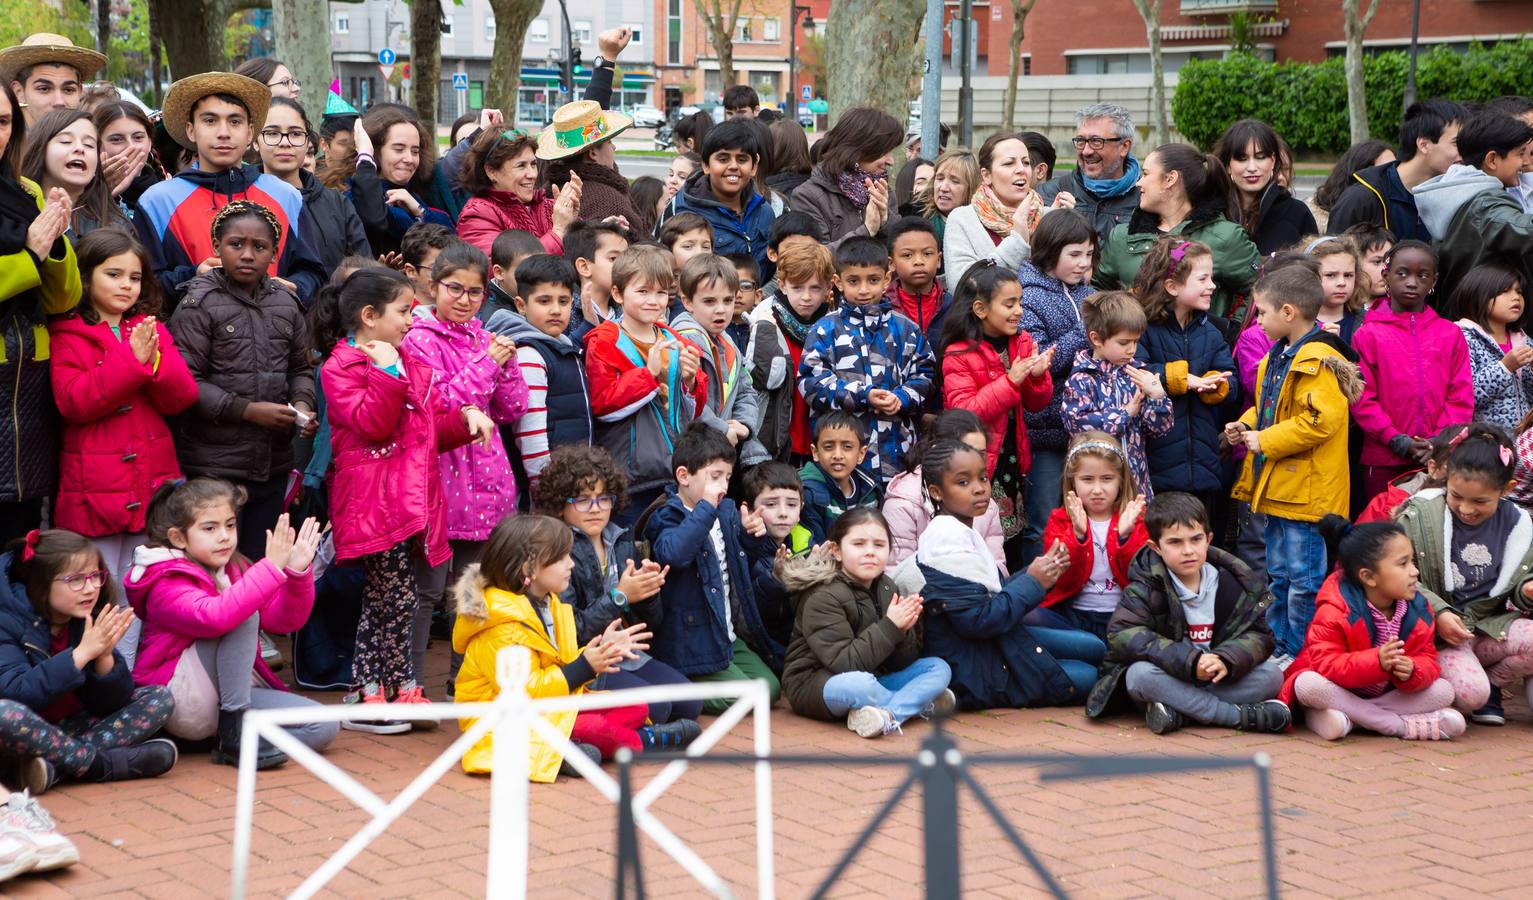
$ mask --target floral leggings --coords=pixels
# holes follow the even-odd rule
[[[114,713],[99,719],[83,710],[55,724],[45,720],[25,704],[10,700],[0,700],[0,757],[13,758],[42,757],[67,776],[80,779],[88,772],[98,750],[132,746],[142,742],[159,732],[171,715],[173,702],[169,688],[155,685],[137,688],[128,703]]]
[[[354,679],[365,695],[389,688],[399,690],[415,686],[411,657],[411,625],[418,599],[418,586],[413,537],[385,551],[364,556],[362,560],[367,577],[356,636],[353,665]]]
[[[1487,702],[1492,686],[1509,687],[1533,674],[1533,619],[1521,618],[1512,622],[1503,641],[1477,633],[1469,642],[1456,647],[1441,647],[1438,654],[1441,676],[1453,686],[1456,696],[1455,708],[1467,713],[1478,709]]]

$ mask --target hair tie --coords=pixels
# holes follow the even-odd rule
[[[36,528],[27,533],[21,553],[21,562],[31,562],[35,557],[37,544],[40,538],[40,531]]]
[[[1467,426],[1463,426],[1456,436],[1449,440],[1448,445],[1449,453],[1457,449],[1459,445],[1463,443],[1470,433],[1470,428]]]
[[[1191,243],[1190,241],[1183,240],[1174,245],[1170,252],[1170,264],[1166,276],[1167,280],[1173,278],[1176,270],[1183,260]]]
[[[1499,448],[1500,458],[1503,465],[1509,465],[1512,463],[1513,453],[1511,449],[1504,444],[1499,444]]]

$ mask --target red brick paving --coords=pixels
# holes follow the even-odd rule
[[[1533,718],[1518,699],[1505,729],[1474,728],[1457,743],[1415,744],[1367,735],[1328,745],[1303,730],[1289,736],[1253,736],[1200,728],[1157,739],[1136,718],[1090,723],[1075,709],[962,714],[950,727],[965,753],[1008,752],[1249,756],[1261,750],[1272,756],[1281,888],[1289,896],[1352,896],[1407,892],[1421,897],[1525,896],[1533,875],[1533,759],[1527,751]],[[1069,892],[1079,896],[1259,896],[1263,890],[1254,775],[1243,771],[1042,784],[1030,768],[982,767],[979,780]],[[57,787],[42,799],[63,830],[79,844],[83,861],[67,871],[6,882],[0,894],[32,898],[77,897],[169,898],[227,896],[236,771],[188,754],[171,774],[151,781]],[[483,896],[490,782],[453,770],[328,886],[328,895],[376,898]],[[842,765],[774,770],[777,896],[808,896],[904,774],[897,768],[860,766],[850,759]],[[259,774],[250,896],[279,896],[293,889],[364,824],[365,815],[297,765]],[[615,815],[584,782],[563,779],[532,790],[531,896],[610,897],[616,861]],[[756,893],[751,768],[698,766],[657,802],[653,812],[747,897]],[[923,878],[919,796],[905,798],[832,893],[837,898],[919,897]],[[388,738],[344,731],[327,757],[387,798],[400,790],[458,732],[449,728]],[[971,796],[960,807],[964,896],[1015,899],[1043,888]],[[780,704],[772,719],[775,751],[841,754],[913,754],[930,725],[911,722],[904,736],[865,742],[841,728],[794,717]],[[654,895],[699,896],[700,888],[651,841],[641,839],[647,889]],[[750,750],[748,721],[720,746],[736,753]],[[445,648],[437,645],[432,663],[445,670]]]

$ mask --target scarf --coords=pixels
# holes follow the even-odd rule
[[[1081,174],[1079,179],[1088,191],[1099,198],[1110,198],[1125,195],[1136,186],[1141,174],[1139,161],[1131,154],[1126,158],[1124,174],[1115,179],[1094,179]]]
[[[774,318],[792,342],[801,346],[805,343],[808,331],[824,314],[826,307],[822,304],[810,319],[801,319],[782,294],[776,294],[772,299]]]
[[[991,233],[1003,236],[1011,234],[1013,230],[1013,220],[1017,207],[1007,207],[998,197],[989,185],[982,185],[974,196],[972,204],[982,225]],[[1020,203],[1020,207],[1026,210],[1024,221],[1025,234],[1030,235],[1045,211],[1043,203],[1036,191],[1029,191]]]
[[[869,201],[869,189],[866,182],[871,181],[875,183],[887,181],[888,177],[887,172],[875,173],[869,173],[855,167],[852,171],[843,172],[836,176],[839,191],[854,203],[859,210],[865,209]]]

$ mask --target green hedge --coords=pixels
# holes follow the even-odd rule
[[[1227,126],[1240,118],[1253,117],[1269,122],[1298,152],[1340,153],[1350,145],[1343,59],[1338,56],[1321,63],[1269,62],[1247,54],[1235,54],[1223,60],[1191,60],[1180,70],[1171,108],[1177,130],[1195,145],[1210,148]],[[1417,97],[1442,96],[1462,102],[1491,100],[1502,95],[1528,93],[1533,64],[1533,40],[1505,41],[1490,47],[1474,45],[1462,54],[1441,45],[1418,55]],[[1398,136],[1408,64],[1406,52],[1394,51],[1364,57],[1370,132],[1392,144]]]

